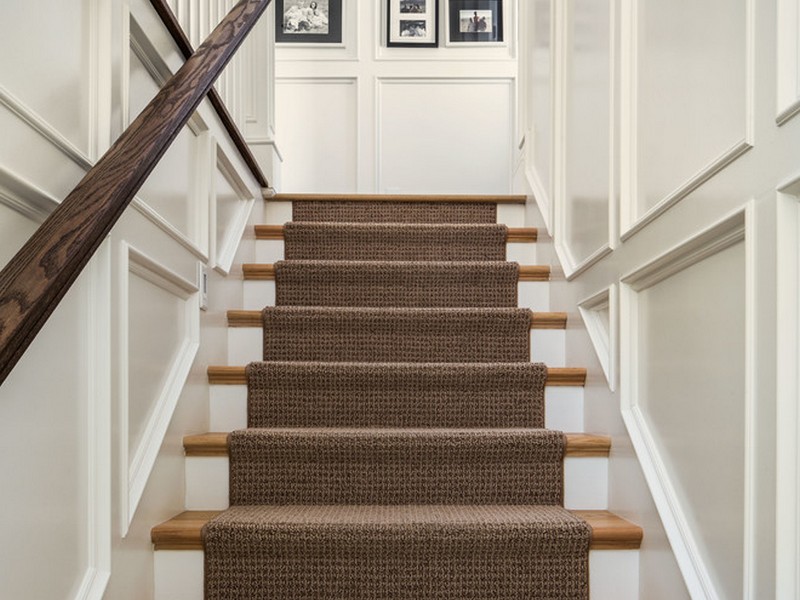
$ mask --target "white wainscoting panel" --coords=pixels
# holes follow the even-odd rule
[[[118,333],[120,420],[120,473],[122,488],[122,533],[126,533],[144,489],[187,376],[199,346],[199,323],[197,286],[123,241],[120,250],[119,278],[120,294]]]
[[[630,188],[623,196],[622,226],[623,236],[631,234],[714,176],[751,147],[753,120],[753,0],[711,0],[700,3],[687,0],[665,3],[654,0],[639,2],[624,0],[622,7],[632,29],[632,42],[624,59],[630,79],[625,78],[623,93],[628,96],[630,107],[626,132],[622,137],[630,163],[623,165],[623,178],[631,179]]]
[[[777,121],[781,126],[800,112],[800,0],[778,0],[778,17],[777,21],[778,39],[778,94]]]
[[[611,391],[616,390],[618,321],[617,306],[617,286],[612,286],[585,300],[577,305]]]
[[[749,314],[746,307],[746,285],[745,218],[741,211],[623,279],[622,360],[627,367],[622,380],[622,414],[689,589],[695,598],[740,598],[745,596],[744,582],[752,566],[745,542],[753,508],[744,501],[752,481],[750,470],[750,424],[752,394],[747,391],[752,378],[747,350]]]
[[[215,268],[226,276],[230,270],[233,260],[254,203],[254,198],[230,159],[225,154],[219,146],[217,146],[213,181],[210,217],[211,227],[210,238],[213,245],[212,255],[215,262]]]
[[[498,78],[454,79],[436,79],[380,78],[377,89],[377,188],[379,193],[436,193],[495,194],[510,193],[512,187],[515,87],[513,79]]]
[[[609,246],[611,148],[612,140],[611,96],[612,92],[612,15],[612,0],[575,0],[568,4],[565,41],[567,62],[563,103],[564,125],[564,165],[559,170],[565,180],[558,182],[558,189],[563,191],[563,198],[557,202],[556,242],[559,246],[567,276]]]
[[[358,80],[354,78],[279,78],[276,82],[276,106],[281,148],[284,159],[284,164],[281,176],[283,189],[292,192],[325,193],[351,193],[356,190],[358,175]]]
[[[48,4],[46,10],[37,2],[0,2],[0,23],[4,23],[3,34],[0,38],[0,53],[4,58],[0,63],[0,81],[9,94],[16,98],[25,111],[43,124],[44,129],[52,129],[83,156],[89,155],[89,112],[88,103],[90,74],[88,57],[91,23],[91,0],[65,0],[56,3]],[[36,59],[35,77],[31,71],[29,56]],[[0,103],[6,103],[8,96],[0,93]]]

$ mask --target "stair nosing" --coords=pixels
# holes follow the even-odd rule
[[[242,276],[245,281],[273,281],[276,277],[276,273],[275,264],[265,263],[246,263],[242,265]],[[550,267],[545,265],[519,265],[519,272],[518,281],[523,282],[546,282],[550,281],[551,271]],[[485,262],[483,261],[466,261],[469,262]]]
[[[187,457],[213,457],[228,456],[228,432],[211,432],[202,434],[188,435],[183,438],[184,449]],[[610,451],[611,443],[611,437],[603,435],[582,433],[567,433],[565,456],[570,458],[579,457],[607,457]],[[305,431],[318,431],[322,428],[277,428],[282,431],[293,430],[300,432]],[[473,430],[463,428],[451,428],[443,431],[456,431]],[[387,428],[386,431],[399,431],[408,430],[407,428]],[[498,428],[484,428],[488,431]],[[421,428],[411,428],[416,430]],[[342,428],[333,428],[333,430]]]
[[[567,324],[568,314],[561,312],[532,312],[531,330],[561,330],[566,329]],[[262,311],[256,310],[228,310],[227,315],[228,328],[263,328]]]
[[[546,385],[550,387],[583,387],[585,384],[587,372],[585,368],[557,367],[548,367],[548,377]],[[246,385],[247,381],[246,376],[245,366],[209,366],[207,369],[208,383],[212,385]]]
[[[438,203],[471,203],[494,204],[526,204],[528,198],[524,195],[469,195],[435,194],[426,195],[420,194],[324,194],[302,193],[280,193],[265,200],[269,202],[292,202],[296,201],[335,202],[415,202]]]
[[[534,243],[538,241],[538,229],[530,227],[507,227],[506,243]],[[256,240],[284,240],[285,225],[258,224],[254,226]]]
[[[643,531],[641,527],[607,510],[569,510],[573,514],[584,519],[590,526],[592,530],[591,550],[639,550],[643,536]],[[203,550],[201,534],[202,527],[211,519],[223,511],[184,511],[171,519],[153,527],[151,531],[151,539],[155,550]]]

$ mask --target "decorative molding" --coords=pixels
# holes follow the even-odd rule
[[[621,361],[626,367],[621,376],[621,408],[622,416],[685,582],[693,599],[718,600],[719,596],[700,552],[694,533],[689,525],[683,509],[645,415],[638,405],[639,339],[638,294],[675,274],[751,237],[752,221],[747,218],[750,213],[745,209],[740,209],[719,222],[622,278],[620,297]],[[745,423],[745,492],[749,499],[754,492],[753,465],[752,458],[755,448],[752,422]],[[745,418],[751,419],[755,398],[753,393],[754,365],[749,356],[746,365]],[[744,581],[751,579],[754,562],[750,547],[745,547],[743,561]],[[747,502],[742,515],[746,528],[753,525],[756,503]],[[753,313],[747,310],[746,345],[752,346]],[[749,262],[746,267],[749,284],[753,264]],[[747,531],[744,536],[748,542],[752,542],[752,531]],[[745,597],[749,600],[757,600],[748,594],[746,589]]]
[[[524,172],[526,180],[538,207],[548,234],[552,236],[553,232],[553,210],[552,201],[541,182],[541,180],[536,172],[535,167],[531,165],[526,165]]]
[[[800,503],[800,415],[797,402],[800,391],[800,175],[779,188],[777,208],[777,309],[776,320],[779,325],[777,329],[776,434],[777,463],[776,484],[776,580],[777,600],[790,600],[800,597],[800,518],[797,508]]]
[[[213,172],[221,174],[239,197],[240,202],[232,221],[228,224],[221,245],[217,239],[217,192],[216,187],[212,179],[210,208],[209,213],[211,254],[214,262],[214,268],[223,275],[228,274],[249,219],[255,200],[231,160],[217,144],[215,155],[214,168]]]
[[[578,308],[583,320],[608,383],[611,392],[616,391],[618,328],[617,291],[616,284],[578,303]],[[609,316],[607,321],[599,314],[603,310],[608,310]]]
[[[6,108],[29,126],[41,136],[81,168],[88,171],[94,164],[90,157],[70,141],[31,108],[26,105],[0,84],[0,104]]]
[[[613,250],[610,244],[600,247],[584,260],[576,264],[568,247],[557,239],[554,244],[554,248],[564,271],[565,278],[569,281],[574,279],[589,269],[604,258],[612,253]]]
[[[15,174],[0,165],[0,204],[5,205],[26,217],[38,223],[42,223],[59,204],[58,200],[46,192]]]
[[[88,474],[86,536],[88,548],[88,567],[74,600],[102,600],[111,574],[111,543],[112,539],[111,520],[111,408],[109,400],[111,396],[111,361],[110,357],[111,299],[111,242],[107,239],[96,252],[86,270],[89,280],[84,309],[88,343],[86,368],[87,392],[87,446]]]
[[[623,175],[621,179],[620,196],[621,240],[626,241],[730,165],[752,148],[754,143],[755,117],[755,0],[746,0],[745,27],[746,31],[745,84],[744,98],[745,102],[745,113],[742,137],[697,171],[643,214],[640,214],[636,199],[639,195],[638,183],[638,3],[633,0],[622,0],[623,5],[621,13],[622,29],[621,59],[622,71],[620,80],[622,91],[620,100],[621,114],[628,114],[629,118],[620,124],[621,138],[620,158]]]
[[[127,243],[120,242],[119,282],[119,300],[118,339],[119,363],[117,367],[119,374],[119,439],[121,523],[121,535],[126,535],[157,457],[178,400],[199,347],[199,308],[196,301],[198,290],[196,285]],[[140,442],[132,457],[129,448],[129,431],[128,408],[130,383],[129,364],[129,278],[132,273],[184,301],[184,311],[183,336],[173,362],[164,368],[168,374],[153,407]]]
[[[777,112],[776,121],[779,126],[783,126],[800,112],[800,0],[778,0],[777,31],[778,56],[777,75]]]
[[[136,210],[170,237],[173,239],[199,259],[203,261],[207,261],[209,257],[207,252],[191,240],[165,219],[141,198],[137,196],[132,201],[130,206]]]

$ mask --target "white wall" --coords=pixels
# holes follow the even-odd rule
[[[798,507],[797,394],[797,272],[797,181],[800,176],[800,121],[797,117],[798,34],[796,1],[678,2],[659,0],[572,0],[563,4],[542,0],[521,6],[521,127],[527,132],[526,155],[517,172],[517,189],[531,194],[539,206],[529,205],[529,221],[550,231],[537,255],[567,275],[553,284],[551,305],[569,311],[568,364],[588,367],[586,428],[614,435],[610,469],[610,508],[645,526],[641,561],[642,598],[794,598],[800,590]],[[578,28],[610,62],[589,70]],[[578,90],[601,99],[606,87],[606,109],[595,114],[574,96]],[[580,208],[571,189],[592,184],[591,209]],[[535,60],[553,58],[548,69]],[[589,183],[574,181],[587,172]]]
[[[516,125],[517,79],[516,1],[504,2],[505,42],[500,45],[474,46],[446,45],[445,2],[439,4],[439,48],[404,48],[386,47],[386,2],[345,2],[343,44],[339,45],[277,45],[277,134],[284,160],[280,191],[298,192],[425,193],[510,193],[512,186],[512,173],[520,136]]]
[[[262,220],[261,190],[208,103],[202,104],[0,390],[0,437],[3,447],[0,505],[7,516],[0,525],[2,539],[16,540],[0,553],[0,598],[129,599],[149,598],[153,590],[151,527],[184,509],[182,436],[207,429],[206,365],[226,360],[226,309],[241,304],[241,282],[223,279],[236,261],[252,260],[253,241],[239,242],[247,225]],[[2,58],[0,62],[0,262],[3,266],[184,60],[147,0],[72,0],[56,3],[4,3],[0,8]],[[219,86],[241,128],[246,128],[268,170],[276,167],[269,71],[245,85],[244,68],[270,64],[269,46],[250,43]],[[189,1],[177,3],[195,36],[207,32],[234,2],[219,0],[202,16]],[[210,269],[209,310],[199,310],[198,266]],[[270,41],[270,22],[259,24],[260,41]]]

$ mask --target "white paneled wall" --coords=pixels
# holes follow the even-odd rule
[[[233,263],[252,260],[252,242],[241,242],[246,225],[261,221],[261,189],[208,102],[203,102],[0,390],[0,438],[2,442],[0,509],[9,517],[0,522],[0,537],[15,541],[0,551],[0,598],[135,599],[151,597],[154,579],[149,528],[182,510],[184,505],[182,435],[207,429],[205,365],[226,360],[224,311],[241,303],[241,283],[222,279]],[[45,217],[51,212],[184,61],[148,0],[66,0],[55,3],[0,3],[0,50],[0,265],[5,265]],[[218,86],[234,117],[253,139],[258,157],[270,177],[279,166],[273,133],[271,22],[267,16],[258,27],[260,42],[249,43]],[[172,6],[196,42],[234,5],[233,1],[174,0]],[[198,282],[201,267],[210,274],[208,311],[200,311]]]
[[[800,245],[796,182],[800,171],[800,122],[798,115],[798,1],[571,0],[560,4],[537,0],[520,5],[521,127],[527,134],[520,187],[537,200],[528,209],[528,225],[547,226],[555,239],[541,238],[536,258],[563,270],[567,277],[552,284],[551,306],[570,311],[566,364],[588,366],[586,430],[606,431],[615,437],[609,468],[609,506],[645,527],[639,594],[649,600],[795,598],[800,591],[800,558],[798,554],[797,347],[797,249]]]
[[[504,2],[505,42],[499,45],[446,45],[445,20],[446,1],[439,3],[439,48],[386,48],[386,2],[344,2],[344,43],[337,45],[280,44],[278,48],[277,133],[285,159],[280,190],[291,192],[431,193],[511,193],[516,149],[521,139],[515,118],[517,98],[517,52],[515,32],[516,0]]]

